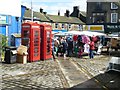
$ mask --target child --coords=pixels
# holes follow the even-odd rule
[[[82,58],[83,49],[82,46],[79,46],[79,57]]]
[[[77,44],[74,48],[75,55],[77,58],[78,50]]]

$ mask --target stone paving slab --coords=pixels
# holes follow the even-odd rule
[[[56,63],[54,61],[50,60],[46,61],[43,61],[35,62],[24,64],[17,64],[19,63],[11,64],[2,64],[1,66],[3,71],[2,78],[2,89],[5,90],[44,90],[46,88],[63,88],[62,81],[61,83],[61,78],[59,77],[57,68],[56,67]]]
[[[99,56],[95,56],[94,59],[89,59],[89,57],[83,57],[82,59],[78,58],[73,58],[73,60],[77,61],[80,66],[81,66],[89,72],[94,76],[95,76],[101,73],[105,72],[106,69],[108,65],[109,61],[108,57],[109,58],[110,57],[101,55]]]
[[[58,89],[63,88],[62,82],[60,76],[59,77],[59,72],[57,68],[60,65],[57,65],[55,61],[49,60],[45,61],[33,62],[32,63],[22,64],[14,63],[16,64],[4,64],[4,63],[0,65],[0,68],[2,72],[1,74],[2,78],[2,85],[1,85],[3,90],[44,90],[48,89],[48,88],[52,90],[54,87],[54,89]],[[104,72],[108,63],[108,56],[104,56],[100,55],[101,56],[95,56],[95,58],[93,59],[89,59],[87,55],[87,57],[83,57],[83,59],[73,57],[68,60],[63,60],[65,59],[60,58],[60,62],[62,62],[62,66],[61,67],[65,69],[62,69],[66,76],[66,78],[69,78],[69,82],[77,86],[78,87],[84,88],[87,87],[93,87],[100,88],[104,85],[108,88],[113,88],[111,87],[118,88],[120,88],[120,87],[118,87],[118,83],[120,83],[118,78],[120,78],[120,76],[117,72],[117,74],[111,73],[102,73],[100,72]],[[74,60],[77,62],[93,76],[94,77],[88,80],[87,78],[81,71],[75,68],[77,67],[71,68],[75,65],[71,64],[73,63],[69,64],[69,60]],[[95,81],[96,78],[99,82],[99,84],[98,85]]]
[[[65,60],[62,58],[58,58],[58,61],[61,68],[70,86],[71,87],[72,87],[78,84],[86,81],[87,79],[88,81],[88,77],[84,75],[84,73],[79,70],[80,69],[76,67],[70,60],[66,59]]]
[[[98,86],[97,88],[99,89],[99,86],[103,86],[101,87],[108,90],[112,90],[116,89],[114,90],[119,90],[120,86],[120,79],[117,78],[120,78],[120,73],[118,72],[113,71],[107,72],[105,72],[108,64],[109,62],[109,58],[111,57],[107,56],[99,55],[101,56],[97,56],[93,59],[89,59],[88,57],[86,58],[81,59],[79,58],[71,58],[71,60],[73,60],[77,62],[83,69],[84,67],[84,69],[88,74],[89,75],[90,75],[92,79],[87,81],[83,83],[73,87],[74,88],[87,88],[85,87],[91,88],[93,88],[97,85],[95,84],[98,83],[97,86]],[[92,83],[95,81],[96,83]]]
[[[102,86],[98,85],[94,80],[95,79],[89,79],[89,80],[84,82],[72,87],[71,90],[73,89],[74,90],[74,88],[77,88],[81,90],[81,89],[85,90],[83,89],[90,90],[88,89],[93,90],[95,89],[98,90],[96,89],[100,90],[98,89],[102,90]]]
[[[54,61],[42,61],[38,62],[34,62],[25,64],[17,64],[19,63],[11,64],[3,64],[1,65],[2,67],[3,72],[2,70],[3,76],[3,78],[7,76],[12,76],[16,75],[25,74],[36,71],[37,69],[37,71],[41,70],[39,71],[44,71],[55,70],[54,67],[55,69]]]

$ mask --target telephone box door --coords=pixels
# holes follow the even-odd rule
[[[28,57],[28,61],[30,61],[31,62],[40,60],[40,29],[39,24],[30,22],[22,24],[22,45],[24,45],[28,47],[28,55],[29,53]]]
[[[51,59],[52,57],[52,29],[51,25],[44,24],[40,24],[41,38],[41,48],[42,46],[41,51],[42,52],[40,58],[41,56],[42,61],[43,60]]]

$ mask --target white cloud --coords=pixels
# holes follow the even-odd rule
[[[12,2],[9,0],[0,0],[0,13],[3,14],[15,16],[19,16],[20,18],[21,14],[21,4],[20,0],[12,0]],[[12,4],[11,5],[11,3],[12,3]]]
[[[31,4],[27,2],[22,2],[22,5],[27,6],[25,7],[30,8],[31,6]]]

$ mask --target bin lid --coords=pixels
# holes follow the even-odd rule
[[[16,50],[18,48],[14,46],[7,46],[4,48],[12,50]]]
[[[17,33],[12,34],[12,36],[16,38],[21,38],[21,34]]]

